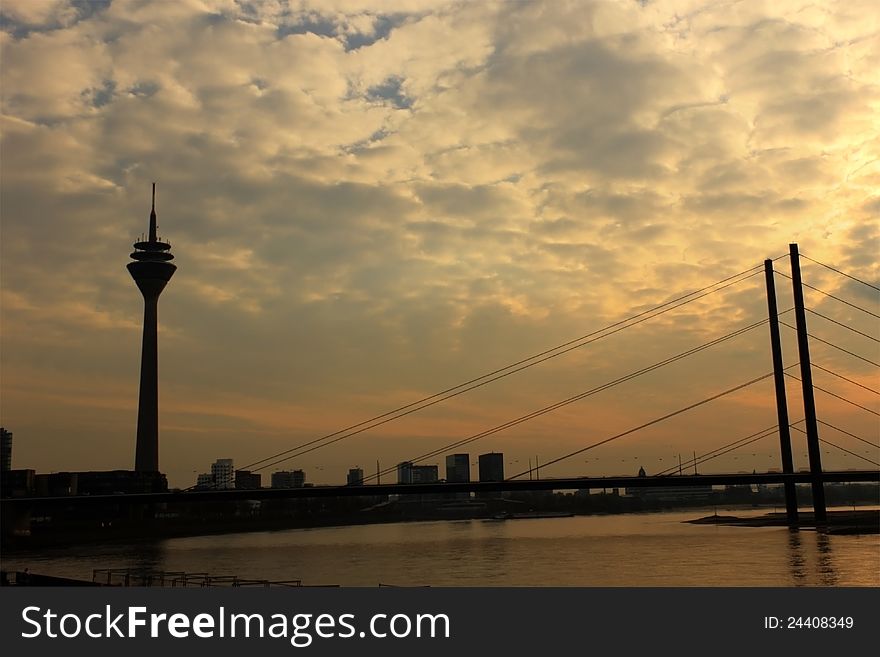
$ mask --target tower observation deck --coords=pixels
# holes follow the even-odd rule
[[[155,182],[152,186],[152,204],[149,222],[148,238],[133,244],[135,251],[129,254],[133,261],[126,266],[144,297],[144,315],[135,463],[135,471],[159,472],[158,449],[158,375],[157,318],[158,298],[177,268],[171,261],[174,257],[170,252],[171,244],[158,238],[155,205]]]

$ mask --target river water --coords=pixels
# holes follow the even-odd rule
[[[793,532],[777,527],[733,527],[682,523],[707,514],[704,509],[661,513],[533,519],[418,522],[230,534],[41,550],[32,554],[14,553],[2,555],[2,568],[91,580],[93,568],[126,568],[195,572],[274,580],[300,579],[306,585],[374,586],[382,585],[414,586],[880,586],[880,535],[827,535],[808,530]],[[767,511],[737,511],[733,513],[742,517]]]

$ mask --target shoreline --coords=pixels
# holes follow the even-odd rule
[[[820,531],[828,534],[845,535],[880,534],[880,510],[871,509],[869,510],[839,511],[828,511],[826,521],[817,523],[812,512],[808,511],[800,511],[798,521],[795,525],[790,525],[784,512],[769,513],[759,516],[745,518],[731,515],[715,515],[684,521],[689,524],[710,524],[745,527],[785,527],[789,526],[793,529],[808,529]]]
[[[326,518],[322,521],[313,517],[306,522],[286,518],[262,519],[240,519],[159,527],[155,534],[148,536],[134,528],[98,531],[64,531],[40,534],[4,541],[3,552],[12,557],[50,549],[63,549],[80,545],[111,544],[125,544],[206,536],[215,536],[244,533],[276,532],[384,524],[428,522],[444,522],[469,520],[500,521],[489,514],[446,517],[430,514],[414,514],[365,517]],[[830,510],[825,531],[835,534],[880,534],[880,509],[858,510]],[[680,522],[690,524],[713,524],[750,527],[788,526],[784,512],[774,512],[752,517],[741,517],[733,515],[720,515],[716,512],[712,515]],[[573,517],[584,517],[622,515],[651,515],[659,513],[699,511],[718,508],[715,504],[690,507],[677,507],[632,511],[573,513]],[[778,505],[761,507],[745,504],[723,505],[723,511],[729,512],[779,509]],[[799,528],[816,529],[812,512],[802,509],[799,514]],[[511,517],[507,521],[523,519]],[[858,517],[854,522],[846,518]]]

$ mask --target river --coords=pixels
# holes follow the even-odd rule
[[[781,527],[738,527],[687,524],[682,521],[707,515],[706,509],[659,513],[504,520],[474,520],[401,523],[231,534],[46,549],[31,553],[3,554],[2,568],[91,580],[93,568],[125,568],[195,572],[273,580],[299,580],[308,585],[376,586],[380,584],[409,586],[880,586],[880,535],[828,535],[808,530],[793,532]],[[736,516],[763,514],[767,510],[737,511]]]

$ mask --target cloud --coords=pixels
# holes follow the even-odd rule
[[[724,5],[693,0],[643,3],[485,2],[291,2],[115,0],[111,2],[3,2],[0,108],[4,392],[4,423],[24,437],[16,462],[60,470],[53,446],[75,416],[76,432],[103,446],[93,467],[129,467],[117,432],[134,420],[140,300],[124,268],[131,243],[146,229],[149,182],[159,180],[159,229],[172,243],[179,270],[162,298],[163,463],[177,484],[218,456],[233,455],[239,464],[478,375],[783,254],[797,240],[806,254],[877,283],[878,30],[870,2],[828,6],[800,2]],[[764,316],[760,276],[606,340],[403,423],[298,465],[326,464],[337,480],[353,462],[412,457],[399,451],[409,434],[414,453],[600,383]],[[647,416],[766,369],[765,336],[754,333],[647,385],[593,400],[493,447],[559,453],[591,434],[631,422],[631,398]],[[806,271],[821,288],[871,306],[870,290],[815,266]],[[678,447],[689,453],[698,439],[678,429],[659,432],[642,452]],[[722,414],[729,427],[753,430],[734,402]],[[816,299],[816,309],[858,323],[856,312]],[[762,392],[741,402],[772,414],[772,400]],[[40,386],[68,402],[55,406],[35,393]],[[219,435],[216,447],[206,441],[206,426]],[[858,376],[856,363],[834,364]]]

